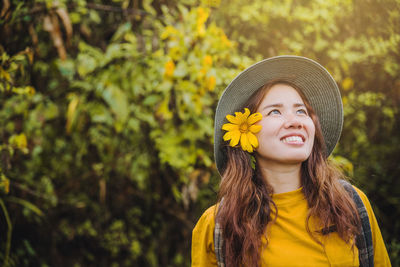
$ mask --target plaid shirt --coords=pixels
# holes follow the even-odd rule
[[[352,197],[356,205],[361,222],[360,234],[356,236],[356,245],[358,249],[359,253],[359,259],[360,267],[374,267],[374,256],[372,238],[372,234],[367,211],[360,197],[356,191],[350,183],[344,180],[340,180],[341,183],[346,190]],[[214,231],[214,245],[217,262],[219,267],[225,267],[224,251],[224,247],[222,229],[217,219],[216,221]],[[220,207],[224,201],[222,200],[219,205]]]

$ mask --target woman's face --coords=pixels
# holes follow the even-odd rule
[[[268,90],[257,111],[263,115],[262,120],[257,124],[262,125],[262,129],[257,135],[259,146],[256,151],[256,157],[261,164],[274,164],[278,163],[283,164],[294,164],[303,162],[310,156],[314,142],[315,130],[315,126],[312,120],[309,116],[304,102],[299,94],[294,88],[289,85],[283,84],[275,84]]]

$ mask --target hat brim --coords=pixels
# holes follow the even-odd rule
[[[318,63],[308,58],[297,56],[279,56],[263,60],[249,67],[240,73],[225,89],[218,103],[216,111],[214,129],[214,153],[218,171],[222,174],[226,163],[226,157],[222,149],[222,145],[225,144],[222,137],[224,133],[222,129],[222,125],[227,122],[226,115],[242,110],[245,104],[253,93],[262,86],[270,81],[279,80],[290,82],[299,88],[307,98],[317,115],[320,122],[325,143],[327,150],[327,156],[331,154],[340,137],[343,125],[343,109],[341,97],[339,89],[335,81],[328,71]]]

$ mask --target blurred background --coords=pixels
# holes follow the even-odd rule
[[[368,195],[376,214],[393,266],[400,266],[400,85],[400,0],[162,0],[0,0],[0,264],[6,266],[190,266],[191,231],[202,212],[216,201],[219,179],[213,156],[213,122],[216,103],[225,86],[244,68],[261,59],[282,54],[294,54],[312,58],[327,68],[338,83],[343,97],[345,122],[341,140],[330,158]]]

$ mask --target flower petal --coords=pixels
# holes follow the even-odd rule
[[[245,112],[243,114],[246,119],[249,117],[250,113],[249,109],[247,108],[245,108]]]
[[[248,140],[247,135],[248,134],[242,134],[240,139],[240,143],[243,150],[250,152],[253,152],[253,150]]]
[[[236,117],[228,114],[226,117],[228,121],[234,124],[240,124],[240,120]]]
[[[251,145],[255,148],[259,147],[258,146],[258,140],[257,138],[253,133],[249,132],[248,131],[247,136],[249,141]]]
[[[255,123],[261,120],[262,118],[262,114],[260,113],[253,113],[255,114],[251,114],[248,119],[248,124],[250,125]]]
[[[229,141],[228,140],[232,139],[232,132],[230,131],[228,132],[226,132],[223,137],[224,142],[225,141]]]
[[[252,133],[257,134],[255,133],[261,132],[259,131],[263,128],[262,127],[261,125],[253,125],[249,127],[249,131]]]
[[[235,117],[237,118],[238,122],[239,125],[245,122],[246,121],[246,117],[242,114],[244,113],[239,112],[235,112]]]
[[[239,141],[241,134],[239,130],[235,131],[231,131],[230,133],[232,133],[231,137],[232,137],[229,145],[233,147],[237,145],[239,142]]]
[[[224,130],[228,131],[239,130],[239,126],[237,124],[227,123],[223,125],[222,128]]]

